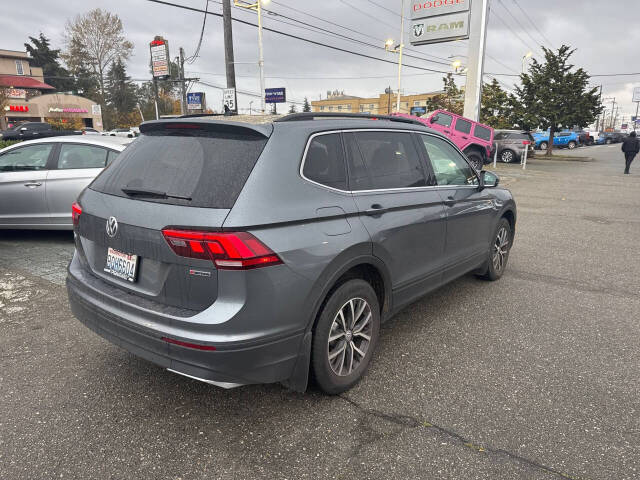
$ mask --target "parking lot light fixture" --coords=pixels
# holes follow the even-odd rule
[[[522,58],[522,72],[523,74],[526,73],[526,63],[528,58],[532,57],[533,53],[532,51],[528,51]]]

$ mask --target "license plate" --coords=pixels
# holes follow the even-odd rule
[[[138,256],[124,253],[116,250],[112,248],[108,248],[106,263],[104,271],[117,277],[132,282],[136,282],[137,264]]]

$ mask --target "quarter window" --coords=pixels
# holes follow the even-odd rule
[[[478,180],[474,171],[456,149],[450,144],[444,140],[433,136],[420,135],[426,149],[428,157],[433,169],[435,176],[438,185],[478,185]]]
[[[476,124],[473,135],[477,138],[479,138],[483,140],[490,141],[491,139],[491,131],[490,129],[483,126],[479,125]]]
[[[346,174],[341,141],[339,134],[328,134],[315,137],[311,142],[307,151],[304,164],[303,174],[307,179],[326,186],[342,190],[347,190]]]
[[[74,169],[101,168],[105,167],[107,159],[107,150],[99,147],[85,145],[63,144],[61,147],[57,167],[59,169]]]
[[[418,152],[413,141],[411,134],[407,133],[387,131],[374,131],[370,132],[358,132],[346,134],[345,138],[347,150],[350,180],[350,187],[351,191],[403,188],[426,186],[426,181]]]
[[[23,171],[30,171],[41,170],[46,167],[47,161],[52,148],[52,144],[40,144],[16,148],[8,151],[0,155],[0,172]]]
[[[455,125],[455,130],[462,133],[469,134],[471,130],[471,122],[468,121],[460,118],[458,118]]]

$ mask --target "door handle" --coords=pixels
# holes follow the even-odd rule
[[[468,138],[469,137],[463,136],[462,135],[462,139],[467,140]]]
[[[385,210],[382,206],[382,205],[376,203],[371,205],[370,209],[364,211],[363,213],[368,216],[374,216],[381,215]]]
[[[30,182],[23,185],[26,187],[33,188],[41,186],[43,184],[40,182]]]
[[[443,202],[445,205],[450,207],[455,205],[456,201],[453,196],[448,196],[446,200]]]
[[[445,134],[446,133],[448,134],[451,132],[448,130],[443,130]]]

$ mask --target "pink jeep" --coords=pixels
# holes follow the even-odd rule
[[[484,164],[489,163],[491,160],[494,132],[493,128],[444,110],[437,110],[427,116],[419,117],[407,114],[397,113],[392,115],[409,118],[420,121],[427,126],[444,134],[451,139],[468,158],[473,165],[478,171],[482,170]]]

